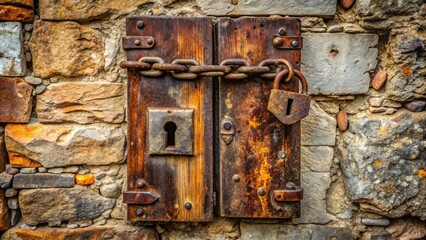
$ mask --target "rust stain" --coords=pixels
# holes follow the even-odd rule
[[[255,117],[248,121],[249,125],[251,128],[255,128],[255,129],[259,127],[261,124],[261,123],[257,117],[255,115]]]
[[[406,77],[408,77],[412,74],[413,70],[413,67],[411,66],[403,66],[402,68],[401,66],[401,71],[403,72]]]
[[[377,161],[374,162],[374,166],[375,168],[379,168],[381,166],[386,162],[382,161],[377,160]]]
[[[26,157],[19,154],[13,152],[9,152],[8,154],[9,156],[9,160],[10,164],[12,167],[21,168],[33,168],[42,167],[42,165],[38,162],[32,160]]]
[[[268,135],[262,142],[253,142],[249,144],[253,147],[253,151],[256,155],[258,162],[258,166],[259,166],[257,170],[258,174],[256,177],[256,189],[263,188],[268,191],[270,188],[272,178],[270,171],[270,165],[268,161],[270,151],[270,147],[264,143],[270,142]],[[269,210],[268,205],[267,199],[267,195],[263,196],[258,196],[261,205],[262,211],[262,216],[267,216]]]
[[[11,124],[6,125],[6,132],[10,135],[14,137],[17,137],[23,140],[27,140],[30,141],[34,139],[34,137],[42,133],[42,127],[35,125],[12,124]]]
[[[383,135],[387,135],[388,133],[388,129],[386,127],[382,127],[378,130],[378,134]]]
[[[426,178],[426,170],[423,169],[419,169],[417,172],[418,176],[422,178]]]

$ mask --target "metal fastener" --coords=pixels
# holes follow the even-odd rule
[[[293,47],[297,47],[299,44],[297,40],[293,40],[291,43],[291,44]]]
[[[232,180],[235,182],[239,182],[240,180],[240,176],[238,174],[234,174],[236,175],[233,175]]]
[[[282,196],[279,192],[277,195],[276,193],[276,198],[281,198]]]
[[[137,21],[137,27],[141,29],[144,27],[144,22],[142,21]]]
[[[223,124],[223,128],[226,130],[230,130],[232,127],[232,123],[228,121],[225,121]]]
[[[280,151],[279,154],[279,158],[283,159],[286,158],[286,153],[284,151]]]
[[[137,209],[135,212],[136,215],[138,216],[142,216],[144,213],[143,209]]]
[[[258,195],[263,196],[267,193],[266,192],[264,188],[259,188],[258,191]]]
[[[190,202],[186,202],[185,205],[185,209],[189,210],[192,209],[192,203]]]
[[[147,42],[149,45],[153,44],[153,40],[152,39],[148,39]]]
[[[143,188],[145,185],[145,180],[141,179],[138,179],[137,181],[137,185],[139,188]]]
[[[289,182],[287,183],[286,184],[286,189],[295,189],[296,188],[296,184],[293,182]]]
[[[274,38],[273,42],[274,46],[282,46],[283,42],[282,38],[281,37],[278,37]]]
[[[280,35],[285,35],[286,33],[286,29],[284,28],[280,28],[278,32],[279,32]]]
[[[141,45],[141,41],[138,39],[134,41],[134,44],[137,46]]]

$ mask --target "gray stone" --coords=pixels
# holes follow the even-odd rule
[[[345,24],[344,27],[344,32],[349,33],[362,33],[366,32],[365,29],[364,30],[361,26],[354,24]]]
[[[36,86],[33,93],[35,93],[32,95],[37,95],[41,94],[46,90],[46,86],[44,85],[40,85]]]
[[[5,195],[6,197],[10,198],[15,196],[19,193],[18,192],[16,189],[10,188],[6,190]]]
[[[399,108],[403,105],[401,103],[387,99],[385,99],[382,104],[383,107],[395,108]]]
[[[349,130],[344,133],[339,149],[340,164],[345,178],[346,193],[350,200],[356,202],[361,202],[360,206],[363,210],[394,218],[406,215],[417,216],[424,220],[426,219],[426,201],[425,197],[426,189],[422,184],[426,162],[425,140],[426,112],[415,113],[404,110],[400,110],[393,116],[374,115],[368,116],[361,114],[352,119]]]
[[[4,127],[0,125],[0,171],[4,171],[5,169],[5,167],[8,161],[8,157],[6,149],[5,141],[4,136]]]
[[[102,172],[100,173],[95,174],[95,178],[96,180],[100,180],[106,176],[106,173]]]
[[[103,185],[100,189],[100,191],[101,195],[110,198],[116,198],[120,195],[122,191],[121,192],[122,187],[121,184],[117,183],[111,183],[113,184]]]
[[[42,83],[42,79],[30,76],[25,78],[25,82],[26,82],[32,85],[38,85]]]
[[[19,209],[15,210],[12,209],[10,212],[10,221],[11,227],[13,227],[17,225],[18,224],[21,217],[21,213]]]
[[[67,228],[72,229],[73,229],[80,227],[76,224],[67,224]]]
[[[6,141],[8,150],[19,154],[38,162],[47,168],[68,166],[81,165],[103,165],[120,162],[124,160],[124,154],[125,138],[123,129],[119,126],[115,125],[97,124],[85,125],[63,124],[31,124],[27,125],[11,124],[6,125]]]
[[[6,189],[10,187],[12,182],[13,176],[14,175],[11,175],[5,172],[1,172],[3,173],[0,173],[0,186],[2,189]]]
[[[321,200],[303,199],[301,202],[301,217],[299,218],[293,219],[293,222],[297,224],[325,224],[331,221],[331,215],[327,213],[326,208],[327,210],[327,205],[326,200]]]
[[[377,55],[378,51],[376,47],[378,43],[378,36],[374,34],[357,34],[335,33],[313,34],[308,33],[303,35],[304,39],[304,46],[302,50],[302,70],[308,82],[310,94],[330,95],[361,94],[368,92],[370,82],[369,71],[373,71],[377,63]]]
[[[38,188],[64,188],[73,187],[75,184],[75,178],[73,174],[63,174],[59,175],[59,174],[40,173],[38,174],[18,174],[14,176],[13,186],[15,189]]]
[[[329,172],[332,163],[334,151],[333,147],[323,146],[301,146],[301,172]]]
[[[317,102],[311,100],[311,106],[309,115],[301,121],[301,146],[335,146],[336,136],[336,129],[337,123],[336,118],[331,115],[327,113],[321,108]]]
[[[7,174],[12,175],[14,175],[20,172],[21,171],[17,168],[9,167],[7,170]]]
[[[329,26],[327,31],[330,33],[343,32],[343,26],[341,25],[332,25],[334,26]]]
[[[18,202],[18,198],[9,198],[7,202],[8,208],[15,210],[19,208]]]
[[[368,20],[372,20],[385,19],[391,16],[409,15],[419,11],[421,3],[424,1],[420,0],[401,1],[399,0],[357,0],[357,11],[359,15],[363,17],[363,19]]]
[[[49,173],[56,174],[60,174],[64,172],[64,168],[60,167],[56,168],[51,168],[46,171]]]
[[[424,110],[425,110],[426,106],[426,101],[418,100],[417,100],[405,104],[404,107],[413,112],[420,112]]]
[[[391,234],[389,232],[385,231],[375,231],[370,233],[369,240],[391,240]]]
[[[85,189],[67,189],[56,188],[52,189],[41,189],[21,190],[19,196],[19,204],[22,212],[24,224],[35,225],[55,221],[66,221],[92,219],[99,217],[105,210],[113,208],[115,204],[115,201],[101,196],[93,190]]]
[[[390,220],[385,218],[379,219],[366,218],[362,218],[361,221],[361,223],[367,226],[380,226],[385,227],[390,225]]]
[[[25,174],[33,174],[37,172],[37,169],[35,168],[21,168],[20,171],[20,173]]]
[[[25,75],[26,68],[26,64],[24,56],[23,45],[23,41],[22,24],[18,22],[0,22],[0,76],[21,76]]]
[[[48,170],[47,169],[43,167],[39,167],[38,170],[39,173],[47,173]]]
[[[264,1],[258,0],[241,0],[237,1],[219,0],[197,0],[198,4],[204,12],[205,14],[210,15],[224,16],[225,15],[237,16],[244,15],[271,15],[275,14],[282,15],[305,16],[331,16],[335,15],[337,0],[328,0],[320,1],[316,0],[306,1],[297,1],[293,0],[289,1],[277,0]]]
[[[373,97],[369,99],[370,106],[375,107],[381,107],[384,99],[382,98]]]
[[[353,239],[351,232],[348,228],[344,227],[340,227],[322,226],[314,226],[312,232],[312,238],[309,240],[322,240],[326,239],[341,240],[349,240]]]
[[[79,167],[77,166],[70,166],[72,167],[67,167],[63,169],[63,172],[68,173],[78,173],[79,169]]]

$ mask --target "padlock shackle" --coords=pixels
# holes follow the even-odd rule
[[[308,90],[308,85],[305,76],[298,70],[294,69],[294,74],[300,81],[302,85],[302,94],[307,94]],[[273,84],[273,89],[279,89],[280,84],[281,80],[290,72],[286,69],[280,71],[275,78]]]

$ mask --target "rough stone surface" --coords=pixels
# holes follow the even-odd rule
[[[0,125],[0,172],[3,172],[5,169],[6,164],[8,159],[7,154],[5,142],[4,135],[4,127]]]
[[[32,8],[33,6],[33,4],[34,0],[0,0],[0,4],[8,4],[15,5],[26,6]]]
[[[25,63],[23,47],[22,42],[23,42],[22,35],[22,24],[18,22],[0,22],[0,39],[3,41],[0,41],[0,76],[20,76],[25,75],[26,67]]]
[[[42,240],[40,239],[49,240],[67,240],[65,239],[80,240],[96,239],[103,240],[105,239],[118,240],[124,239],[129,240],[158,240],[159,238],[158,233],[152,228],[119,224],[121,225],[101,226],[96,226],[77,229],[55,228],[45,227],[41,227],[34,230],[29,229],[17,228],[10,229],[2,236],[2,240]]]
[[[3,173],[0,173],[0,188],[2,189],[6,189],[10,187],[12,182],[13,176],[14,175],[11,175],[5,172],[1,172]]]
[[[28,22],[32,22],[34,17],[34,11],[31,9],[29,9],[21,7],[6,5],[0,5],[0,21],[13,21]]]
[[[426,220],[426,199],[423,197],[426,193],[424,172],[426,168],[425,134],[426,118],[426,113],[413,113],[406,111],[400,111],[391,117],[361,115],[351,123],[350,131],[345,132],[342,142],[339,147],[341,167],[345,176],[345,183],[348,196],[352,201],[361,202],[362,209],[391,217],[399,217],[410,214]]]
[[[334,146],[335,142],[336,130],[336,125],[337,123],[336,118],[327,113],[321,108],[317,102],[311,100],[311,106],[309,115],[301,121],[301,144],[304,146]]]
[[[19,205],[18,204],[18,199],[16,198],[9,198],[7,202],[8,208],[15,210],[18,209]]]
[[[198,4],[207,15],[216,15],[220,16],[227,15],[237,16],[242,15],[269,15],[274,14],[285,15],[304,16],[308,15],[313,16],[317,15],[322,16],[330,16],[335,14],[337,1],[336,0],[314,1],[289,1],[275,0],[269,1],[253,0],[255,1],[247,0],[234,1],[218,0],[198,0]]]
[[[34,76],[45,78],[60,75],[68,77],[73,76],[78,76],[93,75],[99,72],[104,67],[104,58],[103,54],[104,48],[103,38],[100,32],[87,27],[82,26],[74,22],[55,22],[35,21],[34,28],[31,39],[30,44],[33,60]]]
[[[301,146],[301,172],[330,172],[330,167],[332,163],[334,151],[332,147],[324,146]]]
[[[5,195],[6,197],[10,198],[15,196],[19,193],[18,192],[16,189],[10,188],[6,190]]]
[[[241,239],[248,240],[263,240],[267,239],[269,240],[292,239],[305,239],[320,240],[324,239],[347,240],[353,239],[349,229],[342,227],[317,226],[305,225],[294,225],[272,224],[255,224],[242,222],[240,227],[241,231]]]
[[[33,174],[37,172],[37,169],[35,168],[21,168],[20,171],[20,173],[27,174]]]
[[[32,108],[32,98],[31,94],[33,87],[20,78],[12,78],[0,77],[0,122],[5,122],[24,123],[29,121],[30,116]]]
[[[62,122],[74,122],[83,124],[99,122],[118,123],[123,122],[125,114],[125,89],[123,84],[115,83],[91,83],[66,82],[62,83],[51,84],[44,93],[37,97],[37,115],[39,122],[45,123]]]
[[[113,208],[115,204],[115,200],[109,199],[101,196],[93,190],[77,189],[70,189],[55,188],[51,189],[41,189],[21,190],[19,196],[19,203],[22,213],[24,223],[31,225],[55,221],[63,221],[78,220],[93,219],[100,216],[104,211]]]
[[[0,231],[4,231],[8,229],[10,225],[9,214],[7,206],[7,200],[5,197],[4,191],[2,190],[0,190]]]
[[[304,39],[304,46],[302,50],[302,69],[304,74],[307,79],[309,87],[309,93],[313,94],[328,95],[360,94],[368,92],[370,82],[370,77],[368,72],[375,69],[377,62],[377,50],[378,36],[374,34],[357,34],[335,33],[313,34],[308,33],[303,35]]]
[[[11,166],[17,168],[34,168],[41,167],[41,164],[35,161],[33,161],[28,158],[18,154],[11,152],[9,152],[9,161]]]
[[[100,189],[100,191],[101,195],[110,198],[116,198],[120,195],[122,191],[121,192],[122,187],[121,184],[115,183],[111,183],[113,184],[103,185]]]
[[[21,217],[21,214],[19,209],[15,210],[10,210],[10,226],[13,227],[17,225]]]
[[[72,187],[75,185],[74,174],[60,174],[62,175],[57,174],[39,173],[40,174],[18,174],[14,176],[13,186],[15,189],[38,188],[63,188]]]
[[[390,232],[392,236],[392,239],[424,239],[426,236],[426,221],[421,221],[420,219],[412,218],[410,219],[404,218],[400,219],[394,219],[389,227],[386,228],[386,231]]]
[[[358,0],[357,3],[357,11],[359,15],[363,17],[367,20],[380,19],[384,19],[390,16],[399,15],[407,15],[412,14],[420,10],[420,6],[423,0],[398,1],[400,0]]]
[[[426,106],[426,101],[417,100],[405,104],[404,106],[409,110],[413,112],[419,112],[425,110]]]
[[[28,125],[14,124],[10,124],[6,126],[6,143],[8,151],[18,153],[49,168],[82,164],[93,165],[103,165],[123,161],[125,138],[123,130],[118,126],[101,124],[93,125],[74,125],[70,124],[58,125],[52,125],[32,124]]]

